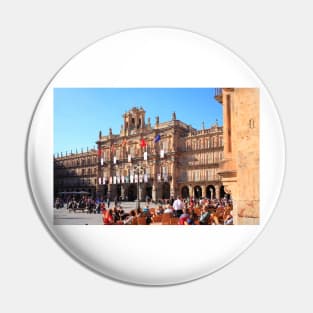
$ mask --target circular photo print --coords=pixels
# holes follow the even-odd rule
[[[129,283],[147,285],[165,285],[186,282],[209,274],[223,267],[243,252],[261,232],[269,219],[278,199],[284,174],[285,152],[283,135],[278,113],[268,92],[258,77],[238,56],[214,41],[192,32],[166,28],[144,28],[121,32],[98,41],[76,55],[63,66],[47,86],[38,103],[30,125],[27,146],[27,174],[35,205],[45,225],[53,237],[73,258],[90,269],[107,277]]]

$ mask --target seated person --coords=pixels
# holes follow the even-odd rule
[[[120,218],[118,210],[115,206],[112,212],[112,214],[114,222],[115,224],[119,219],[120,221]]]
[[[188,209],[183,209],[183,214],[180,215],[179,220],[179,225],[188,225],[188,220],[190,223],[190,215]]]
[[[121,206],[118,206],[117,212],[120,220],[122,220],[126,218],[128,214],[125,213]]]
[[[145,214],[149,212],[149,209],[147,205],[145,208],[144,206],[143,213],[145,213]]]
[[[141,208],[137,208],[136,211],[136,216],[138,217],[142,216],[142,212]]]
[[[161,205],[160,204],[157,210],[156,211],[157,216],[158,215],[162,215],[164,212],[163,206]]]
[[[131,225],[136,217],[136,213],[135,210],[131,210],[129,215],[126,219],[125,217],[124,224],[127,225]]]
[[[166,207],[164,211],[165,215],[167,213],[171,213],[172,214],[173,213],[173,209],[171,205],[169,204],[167,205],[166,206]]]
[[[110,210],[103,211],[103,224],[107,225],[111,225],[114,224],[114,221],[112,213],[113,213],[112,209],[108,209]]]
[[[201,214],[200,219],[199,221],[200,225],[209,225],[207,224],[211,223],[213,215],[211,210],[210,209],[209,205],[205,204],[203,208],[203,212]]]
[[[233,219],[232,212],[232,208],[227,208],[224,213],[223,217],[224,223],[224,225],[233,225]]]
[[[142,217],[146,217],[146,224],[149,225],[151,224],[153,220],[152,217],[152,213],[151,215],[150,211],[148,207],[145,207],[142,212],[140,216]]]

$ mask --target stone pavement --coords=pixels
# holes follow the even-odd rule
[[[102,218],[102,214],[91,214],[79,211],[76,212],[70,211],[64,208],[58,209],[54,209],[54,225],[103,225]],[[125,212],[129,212],[131,210],[136,208],[136,202],[122,202],[121,205]],[[145,202],[141,202],[140,206],[143,208],[145,207]],[[110,208],[113,208],[114,204],[111,201]]]

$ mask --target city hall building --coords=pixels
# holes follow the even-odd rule
[[[111,127],[106,135],[99,131],[96,148],[83,152],[73,152],[63,155],[54,156],[54,189],[55,196],[63,192],[76,192],[85,191],[95,197],[108,197],[131,201],[138,199],[145,200],[147,196],[154,200],[165,199],[179,195],[185,198],[194,197],[220,198],[224,196],[224,190],[218,170],[220,162],[223,158],[224,149],[223,144],[223,128],[216,123],[207,129],[203,121],[202,129],[198,130],[176,118],[176,114],[172,113],[168,121],[161,122],[156,115],[153,125],[142,107],[134,107],[122,115],[122,125],[118,134],[113,134]]]

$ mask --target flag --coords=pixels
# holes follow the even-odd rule
[[[147,161],[148,157],[148,156],[147,152],[144,152],[144,160]]]
[[[101,157],[101,147],[99,145],[98,150],[98,157]]]
[[[163,158],[164,158],[164,152],[163,148],[160,152],[160,157]]]
[[[101,177],[99,177],[98,181],[99,179],[99,185],[101,185]]]
[[[117,158],[116,160],[116,156],[114,156],[113,159],[113,163],[116,164]]]
[[[156,143],[160,141],[161,139],[161,137],[159,133],[154,139],[154,143]]]
[[[101,166],[105,165],[104,164],[104,160],[105,159],[101,158]]]
[[[123,146],[127,145],[127,141],[126,138],[125,138],[122,143],[122,147]]]
[[[140,145],[143,149],[147,144],[146,141],[143,139],[141,139],[140,141]]]
[[[106,179],[107,178],[103,177],[103,185],[107,184],[106,183]]]
[[[128,163],[131,163],[131,154],[128,154]]]
[[[144,174],[144,182],[147,183],[148,183],[148,175],[146,174]]]

